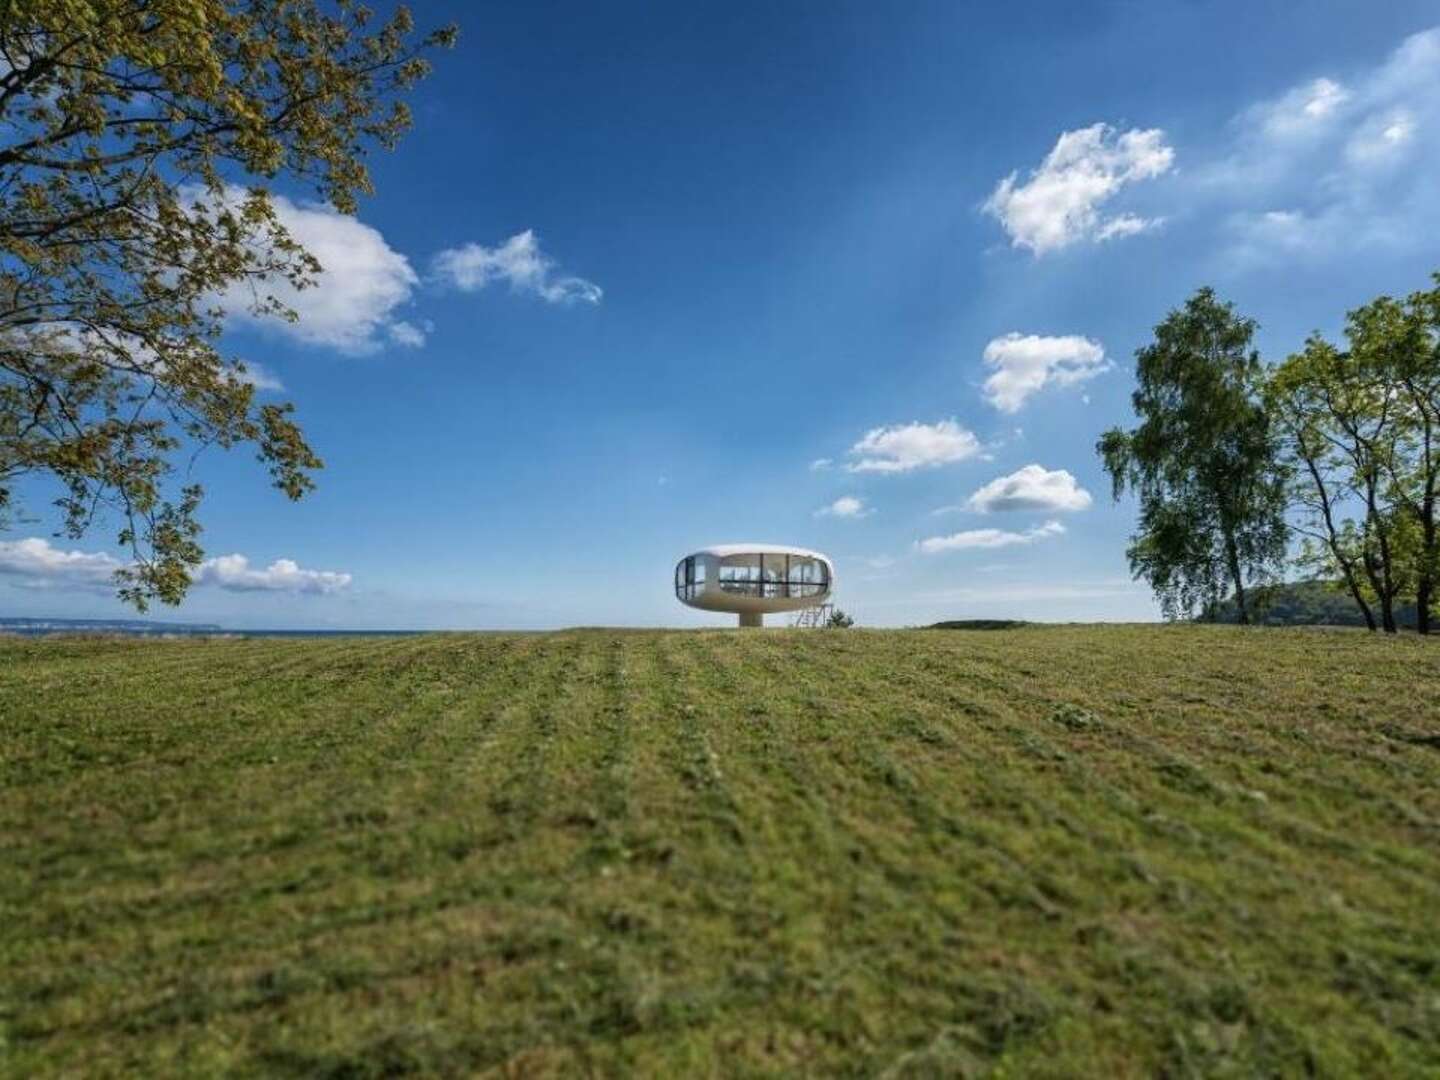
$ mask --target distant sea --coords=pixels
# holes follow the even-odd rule
[[[146,637],[175,636],[199,637],[214,636],[237,637],[336,637],[409,636],[446,631],[379,629],[350,630],[322,629],[255,629],[229,628],[214,624],[165,623],[137,620],[0,618],[0,635],[43,636],[62,634],[105,634]]]

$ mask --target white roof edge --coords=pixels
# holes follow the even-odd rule
[[[797,556],[817,558],[827,563],[832,563],[829,557],[819,551],[788,545],[757,543],[733,543],[703,547],[688,554],[693,555],[710,555],[720,557],[743,554],[786,554]]]

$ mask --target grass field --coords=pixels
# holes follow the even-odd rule
[[[363,1076],[441,1074],[1056,1076],[1440,1075],[1440,646],[1345,632],[1252,631],[1223,627],[1033,627],[1001,632],[582,632],[377,639],[135,641],[74,639],[0,642],[0,1073]]]

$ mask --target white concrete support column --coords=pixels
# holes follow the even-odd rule
[[[738,625],[742,628],[758,628],[763,627],[763,614],[758,612],[745,612],[738,615]]]

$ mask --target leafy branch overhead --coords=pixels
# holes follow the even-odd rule
[[[324,270],[281,225],[266,185],[279,178],[305,185],[346,214],[372,189],[364,160],[372,147],[393,148],[412,120],[402,96],[429,72],[425,52],[455,42],[453,26],[418,37],[405,7],[382,22],[349,0],[168,0],[98,3],[69,0],[12,0],[0,10],[0,417],[0,525],[14,513],[19,478],[34,474],[58,482],[66,532],[77,538],[109,510],[121,519],[117,539],[134,554],[119,583],[122,596],[142,610],[153,599],[177,604],[201,558],[198,484],[166,492],[177,459],[209,446],[251,445],[274,485],[292,500],[307,494],[321,465],[287,404],[257,404],[244,359],[221,349],[222,294],[242,288],[254,313],[295,318],[271,292],[276,282],[305,288]]]

